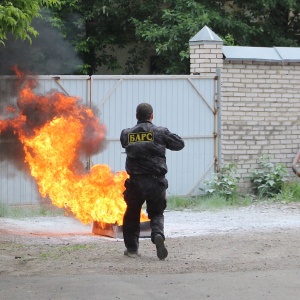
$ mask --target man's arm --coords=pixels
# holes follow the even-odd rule
[[[178,151],[183,149],[185,145],[183,139],[176,134],[172,133],[171,133],[167,128],[165,132],[166,142],[166,148],[174,151]]]
[[[120,136],[120,141],[123,148],[125,148],[128,144],[128,134],[126,130],[127,129],[123,129]]]

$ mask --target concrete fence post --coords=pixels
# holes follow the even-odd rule
[[[190,74],[202,74],[200,75],[208,74],[216,74],[216,69],[223,69],[223,56],[222,51],[223,43],[222,39],[215,34],[211,29],[206,26],[204,26],[195,36],[191,38],[189,42],[190,48]]]

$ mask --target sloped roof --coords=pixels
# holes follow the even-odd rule
[[[189,45],[198,44],[210,43],[210,42],[223,44],[223,42],[221,38],[212,31],[209,27],[205,26],[196,34],[196,35],[189,40]]]
[[[244,61],[254,61],[277,62],[300,62],[300,47],[258,47],[236,46],[223,46],[223,54],[225,60]],[[208,27],[204,26],[195,36],[190,39],[189,43],[190,45],[209,44],[213,43],[216,44],[223,44],[223,40]]]
[[[246,61],[246,60],[251,61],[257,61],[278,62],[300,62],[300,48],[292,47],[256,47],[234,46],[223,46],[223,53],[225,60]]]

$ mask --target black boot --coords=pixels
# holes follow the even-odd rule
[[[157,256],[160,260],[164,260],[168,255],[168,251],[165,246],[164,242],[164,238],[160,235],[156,235],[154,239],[154,244],[155,242],[157,252]]]

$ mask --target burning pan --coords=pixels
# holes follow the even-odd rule
[[[114,238],[118,238],[123,239],[123,227],[116,224],[105,224],[103,227],[99,222],[95,221],[93,223],[93,227],[92,232],[95,234]],[[143,238],[147,238],[151,236],[150,221],[145,221],[147,222],[141,222],[140,225],[140,237]]]

